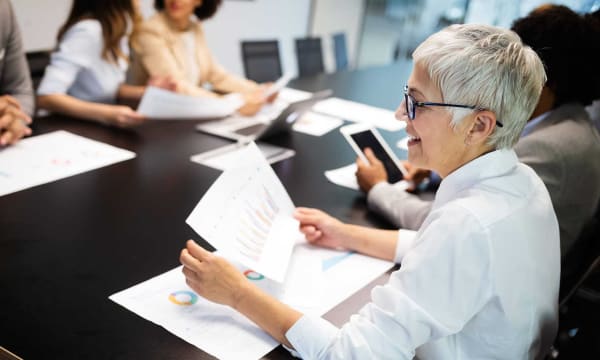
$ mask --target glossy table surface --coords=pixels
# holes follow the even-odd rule
[[[58,116],[36,119],[33,129],[36,135],[60,129],[135,152],[137,158],[0,197],[0,345],[26,359],[199,359],[211,357],[199,349],[109,300],[108,296],[178,266],[178,255],[186,239],[192,238],[201,243],[206,244],[185,222],[187,215],[221,172],[189,161],[189,156],[230,143],[225,140],[194,131],[195,121],[151,121],[133,130],[121,130]],[[334,130],[321,138],[294,132],[271,139],[270,143],[295,148],[297,155],[273,166],[296,205],[320,208],[346,222],[390,228],[389,224],[366,210],[365,197],[361,193],[330,184],[322,172],[353,162],[356,156],[338,131]],[[403,87],[410,69],[406,63],[295,80],[290,86],[306,90],[334,89],[335,96],[393,110],[401,100]],[[368,300],[368,287],[325,316],[340,326],[349,315]],[[269,359],[290,358],[289,354],[281,346],[267,355]],[[381,131],[391,145],[399,138],[399,134]],[[385,281],[385,275],[376,281]]]

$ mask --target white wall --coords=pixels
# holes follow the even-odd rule
[[[356,56],[358,49],[361,33],[366,0],[314,0],[314,16],[310,33],[314,36],[321,36],[324,56],[324,64],[327,72],[331,72],[335,71],[335,59],[333,49],[333,40],[331,35],[335,33],[342,32],[346,34],[346,39],[349,64],[352,68],[356,63]]]
[[[24,44],[26,51],[31,51],[52,49],[56,44],[56,36],[59,28],[66,19],[71,6],[71,0],[54,0],[50,1],[38,0],[12,0],[13,7],[15,11],[22,33]]]
[[[294,38],[305,37],[307,33],[310,7],[310,0],[273,0],[229,1],[225,0],[215,17],[207,21],[204,26],[208,43],[214,55],[222,65],[231,71],[243,75],[240,40],[249,40],[274,39],[279,40],[280,52],[282,59],[282,71],[297,74],[297,67],[294,46]]]
[[[310,0],[263,0],[241,1],[225,0],[216,15],[204,23],[208,43],[214,55],[225,68],[234,73],[243,75],[243,69],[240,44],[240,40],[279,39],[283,71],[297,72],[297,67],[293,43],[293,39],[297,37],[305,37],[307,33],[310,8]],[[33,0],[12,0],[22,30],[26,50],[30,51],[46,49],[51,49],[56,45],[55,40],[58,29],[65,20],[71,5],[71,0],[55,0],[51,1]],[[141,6],[142,14],[147,17],[154,13],[153,0],[141,0]]]

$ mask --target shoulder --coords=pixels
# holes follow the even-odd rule
[[[93,40],[97,41],[102,39],[103,35],[101,23],[97,20],[91,19],[87,19],[79,21],[70,27],[64,34],[61,42],[67,41],[80,40]]]
[[[15,25],[15,17],[13,9],[10,0],[0,0],[0,35],[3,42],[7,35],[9,35]],[[5,46],[2,43],[1,46]]]
[[[575,111],[578,109],[561,109],[552,123],[534,130],[528,135],[520,139],[515,146],[515,151],[520,158],[527,156],[533,156],[537,158],[573,158],[573,160],[579,159],[583,155],[592,155],[600,157],[600,136],[594,128],[594,126],[582,106],[580,111]]]
[[[142,34],[150,34],[159,35],[164,34],[171,31],[165,16],[163,13],[160,12],[155,14],[146,20],[139,24],[138,28],[135,33]]]
[[[75,55],[82,58],[89,58],[101,56],[102,50],[104,46],[102,27],[99,21],[95,20],[83,20],[76,23],[66,31],[60,40],[58,47],[58,52],[65,54]]]

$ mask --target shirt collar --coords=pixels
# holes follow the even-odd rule
[[[520,137],[522,137],[526,136],[530,133],[531,133],[534,128],[545,119],[549,116],[552,111],[548,111],[544,113],[527,122],[522,132]]]
[[[463,190],[471,187],[485,179],[498,177],[513,170],[518,163],[518,159],[516,153],[511,149],[505,149],[503,150],[496,150],[485,154],[471,161],[454,171],[443,179],[437,192],[433,206],[434,209],[442,205],[455,198],[458,193]]]

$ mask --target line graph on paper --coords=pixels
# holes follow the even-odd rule
[[[244,255],[256,261],[259,261],[272,226],[279,209],[270,192],[263,186],[254,202],[246,201],[244,207],[238,226],[236,237],[238,251]]]

